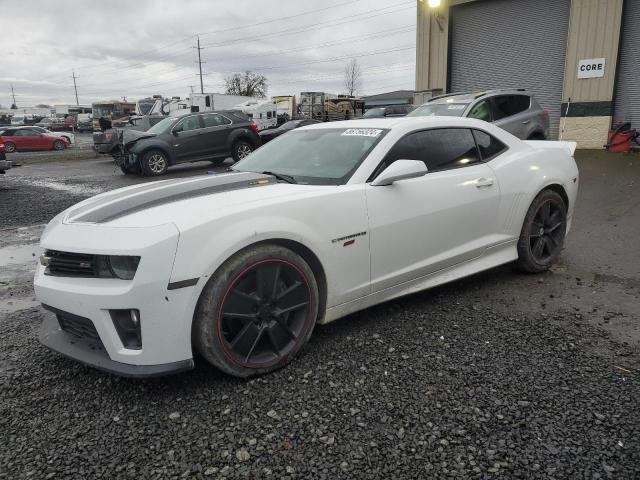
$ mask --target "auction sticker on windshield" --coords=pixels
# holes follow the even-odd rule
[[[376,137],[380,135],[382,131],[381,129],[357,128],[346,129],[342,134],[344,136],[359,136],[372,137]]]

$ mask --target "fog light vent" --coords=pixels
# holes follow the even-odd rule
[[[141,331],[140,312],[136,309],[123,309],[119,310],[111,310],[109,311],[116,330],[125,348],[132,349],[141,349]]]

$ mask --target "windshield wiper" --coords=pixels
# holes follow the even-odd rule
[[[295,184],[299,183],[294,179],[294,177],[288,175],[276,173],[269,171],[263,171],[262,174],[274,176],[276,179],[284,181],[291,184]]]

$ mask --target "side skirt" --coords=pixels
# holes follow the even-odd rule
[[[517,239],[509,242],[489,248],[483,256],[432,273],[381,291],[376,292],[352,301],[329,308],[326,312],[324,318],[319,321],[320,324],[325,324],[354,312],[403,296],[408,295],[453,281],[514,261],[518,258],[517,249]]]

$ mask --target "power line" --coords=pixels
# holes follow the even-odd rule
[[[231,45],[252,40],[261,40],[274,37],[299,33],[306,33],[310,30],[315,30],[321,28],[326,28],[325,25],[330,23],[329,27],[337,26],[352,22],[354,18],[365,16],[362,18],[358,18],[358,20],[364,20],[390,14],[395,13],[415,7],[415,1],[404,2],[379,9],[377,13],[365,12],[347,16],[343,16],[338,19],[333,19],[295,27],[275,32],[270,33],[238,38],[223,42],[217,43],[205,44],[203,48],[214,48]],[[380,10],[386,10],[398,7],[407,4],[411,5],[394,10],[383,12]]]

